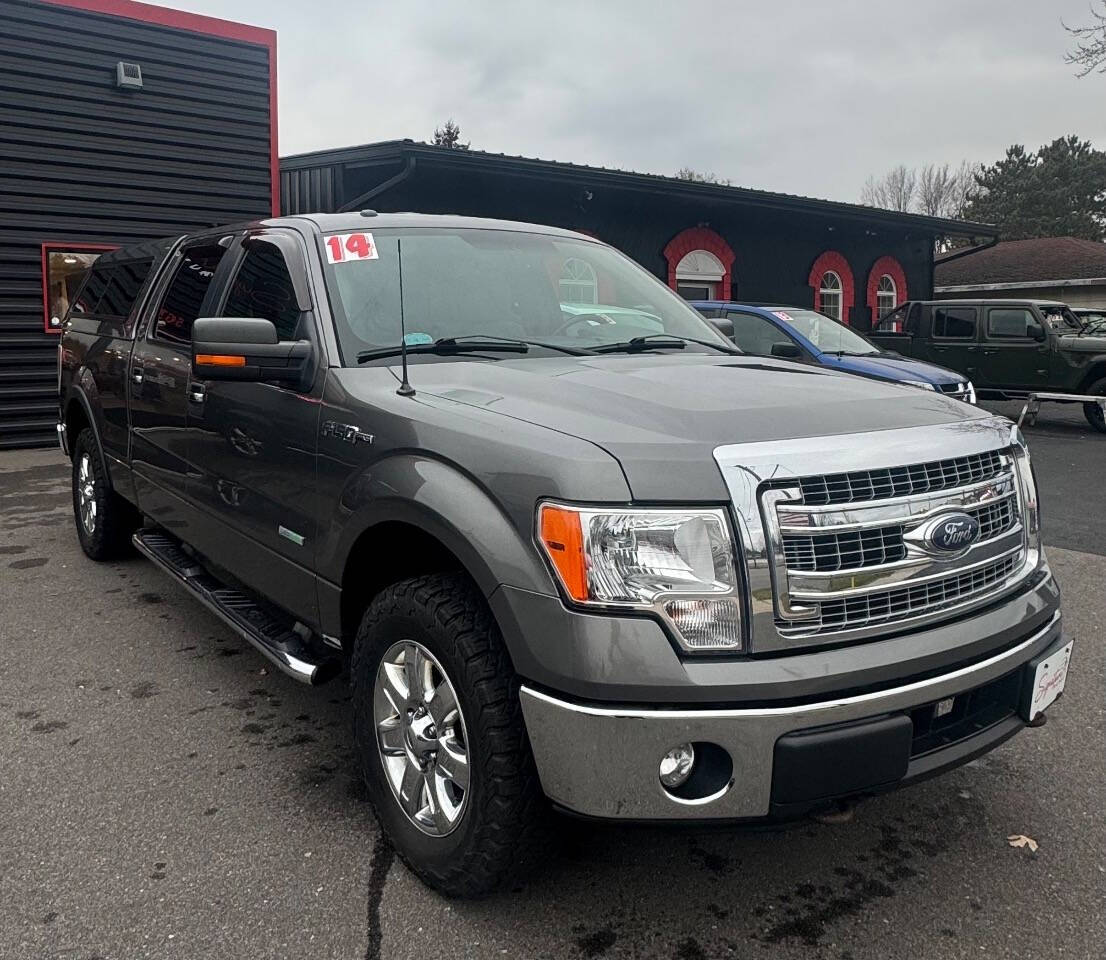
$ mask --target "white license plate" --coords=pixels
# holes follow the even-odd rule
[[[1064,688],[1074,640],[1069,643],[1039,664],[1036,669],[1029,714],[1030,722],[1054,702]]]

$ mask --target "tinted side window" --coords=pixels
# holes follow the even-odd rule
[[[1032,312],[1023,308],[1002,308],[989,310],[988,317],[988,336],[994,338],[1008,338],[1025,339],[1029,337],[1032,329],[1040,326]]]
[[[99,315],[125,319],[131,313],[140,290],[153,264],[153,259],[145,259],[116,264],[112,272],[110,280],[102,297],[94,312]]]
[[[217,245],[188,248],[177,267],[158,310],[153,337],[175,343],[187,344],[191,342],[191,328],[199,313],[215,272],[226,250]]]
[[[270,320],[275,325],[280,340],[290,340],[299,338],[300,312],[291,278],[282,252],[272,243],[256,241],[249,245],[231,287],[222,315],[228,317],[250,317]]]
[[[977,319],[976,308],[933,308],[933,336],[937,338],[954,339],[974,339]]]
[[[111,281],[113,269],[112,265],[96,264],[89,271],[88,277],[81,288],[71,309],[73,313],[92,314],[96,312],[99,303]]]
[[[730,311],[727,316],[734,324],[734,343],[746,353],[758,356],[770,356],[772,345],[778,342],[793,342],[791,337],[781,331],[770,322],[761,317],[751,314]]]
[[[911,304],[906,326],[906,332],[917,335],[919,327],[921,315],[921,304],[916,302]]]

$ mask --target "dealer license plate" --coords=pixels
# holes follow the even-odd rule
[[[1064,689],[1074,640],[1072,641],[1037,665],[1035,673],[1033,689],[1030,705],[1029,716],[1030,721],[1052,704]]]

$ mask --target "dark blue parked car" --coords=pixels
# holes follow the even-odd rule
[[[971,382],[957,372],[883,350],[851,328],[811,309],[785,306],[755,306],[723,301],[693,301],[692,305],[734,340],[735,344],[747,354],[797,360],[876,379],[894,381],[938,392],[972,403],[976,402],[975,390]]]

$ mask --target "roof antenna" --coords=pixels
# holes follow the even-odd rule
[[[403,280],[401,238],[397,237],[397,252],[400,308],[401,340],[400,348],[401,352],[402,372],[401,384],[396,391],[398,395],[406,397],[414,396],[416,392],[409,382],[408,375],[408,363],[404,311]]]

